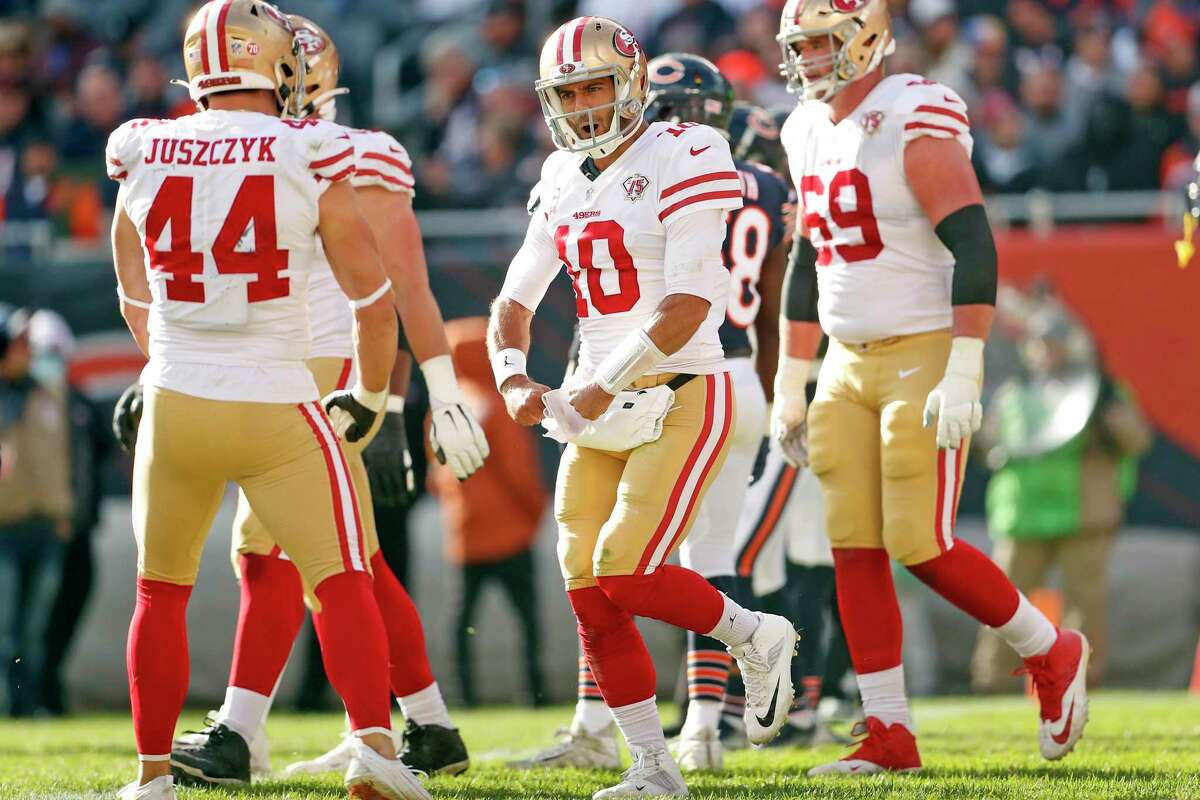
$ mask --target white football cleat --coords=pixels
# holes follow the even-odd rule
[[[611,798],[660,796],[679,797],[688,797],[689,792],[678,766],[666,748],[651,750],[631,749],[634,764],[622,774],[622,781],[616,785],[593,793],[592,800],[607,800]]]
[[[1091,648],[1085,636],[1076,630],[1061,629],[1052,648],[1044,655],[1028,658],[1022,671],[1030,673],[1040,703],[1039,748],[1042,756],[1048,760],[1058,760],[1067,755],[1082,736],[1088,717],[1088,704],[1086,678]]]
[[[355,736],[350,736],[351,759],[344,780],[350,798],[354,800],[432,800],[431,796],[414,773],[398,758],[389,759],[376,752]]]
[[[270,744],[265,730],[260,730],[259,734],[249,743],[251,777],[255,779],[265,778],[271,776],[270,755]]]
[[[607,727],[593,735],[581,726],[572,725],[570,729],[561,729],[556,733],[560,738],[559,742],[527,759],[509,763],[510,767],[518,769],[542,769],[567,768],[619,770],[620,763],[615,724],[610,723]]]
[[[760,614],[761,622],[750,640],[744,644],[728,648],[731,655],[737,660],[746,692],[746,700],[744,716],[747,737],[752,744],[762,745],[772,740],[783,727],[794,699],[794,689],[791,678],[791,662],[799,636],[789,621],[780,615]]]
[[[123,787],[118,794],[119,800],[176,800],[174,780],[170,774],[153,779],[146,784],[140,785],[135,781]]]
[[[686,729],[671,747],[671,753],[675,758],[681,771],[685,772],[708,771],[716,772],[723,770],[723,747],[717,731],[709,730],[686,731]]]
[[[352,757],[354,737],[346,733],[336,747],[313,759],[292,763],[285,768],[283,773],[285,777],[292,777],[298,775],[316,775],[330,773],[343,773],[349,768]]]

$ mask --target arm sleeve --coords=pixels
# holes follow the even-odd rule
[[[731,157],[728,142],[712,128],[702,125],[686,128],[682,134],[673,138],[675,146],[659,170],[659,183],[657,195],[657,208],[659,220],[665,225],[672,221],[705,209],[734,209],[742,207],[741,181]],[[659,135],[665,138],[672,138],[671,132],[663,131]]]
[[[698,296],[710,301],[714,300],[714,292],[725,278],[725,270],[722,258],[722,247],[725,235],[724,210],[719,208],[709,208],[670,219],[666,224],[666,239],[664,259],[664,275],[667,294],[686,294]]]
[[[510,263],[500,294],[502,298],[514,300],[532,311],[536,310],[559,269],[559,261],[555,244],[547,229],[543,213],[535,212],[531,218],[523,244]]]
[[[989,223],[983,205],[973,204],[959,209],[946,216],[935,229],[936,234],[955,259],[952,281],[951,298],[952,305],[995,305],[997,292],[997,254]]]
[[[414,195],[415,180],[413,175],[412,162],[407,150],[390,135],[383,133],[372,133],[360,136],[356,141],[356,168],[351,181],[354,187],[371,186],[379,186],[388,190]]]
[[[792,322],[819,322],[817,307],[818,291],[816,268],[817,253],[810,240],[801,236],[795,236],[789,257],[782,290],[785,317]]]
[[[923,136],[946,139],[953,139],[959,142],[970,156],[973,149],[973,141],[965,102],[952,90],[941,84],[923,81],[909,85],[910,110],[905,116],[901,139],[902,147],[910,141]]]

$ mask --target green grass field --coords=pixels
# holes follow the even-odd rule
[[[925,770],[919,776],[810,780],[803,776],[807,767],[847,752],[836,746],[812,750],[774,749],[729,754],[726,773],[691,777],[692,796],[706,798],[923,798],[996,798],[1064,800],[1079,798],[1200,798],[1200,698],[1180,694],[1108,693],[1092,697],[1091,723],[1077,750],[1061,763],[1047,764],[1036,754],[1036,708],[1024,699],[942,699],[917,702],[916,711]],[[127,717],[109,713],[61,721],[0,721],[0,799],[109,798],[133,775],[133,741]],[[435,798],[584,798],[612,781],[616,773],[553,772],[523,773],[506,770],[503,762],[545,744],[557,726],[569,720],[567,708],[533,711],[496,708],[455,714],[474,757],[472,769],[462,777],[434,779],[429,785]],[[341,729],[340,716],[297,716],[280,713],[268,723],[275,769],[297,758],[314,756],[334,743]],[[311,800],[344,797],[338,777],[285,782],[272,780],[239,790],[183,790],[181,798],[281,798]],[[202,714],[190,710],[180,727],[197,727]]]

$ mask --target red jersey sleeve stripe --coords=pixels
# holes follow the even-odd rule
[[[327,178],[330,182],[337,182],[346,178],[355,173],[356,169],[354,165],[352,164],[334,175]]]
[[[396,185],[406,189],[410,189],[414,188],[414,184],[388,175],[380,171],[368,168],[360,168],[356,170],[356,175],[360,176],[377,177],[388,183]]]
[[[904,130],[920,129],[924,129],[941,131],[956,136],[963,135],[965,131],[958,129],[921,122],[910,122],[905,125]]]
[[[112,165],[118,166],[123,166],[123,164],[120,160],[113,157],[109,155],[108,160]]]
[[[737,171],[729,171],[725,172],[717,172],[696,176],[673,185],[664,190],[660,195],[660,200],[665,199],[670,196],[693,186],[709,182],[724,180],[740,180]]]
[[[309,168],[314,170],[323,168],[332,165],[345,158],[353,156],[354,150],[352,146],[337,155],[332,156],[316,161],[310,163]]]
[[[369,152],[363,154],[363,158],[380,160],[393,166],[400,170],[408,176],[412,176],[412,171],[410,166],[401,160],[379,153]]]
[[[663,221],[672,214],[681,209],[689,205],[710,200],[741,198],[742,195],[740,189],[735,190],[715,191],[694,195],[678,202],[663,210],[659,215],[660,221]]]
[[[113,180],[121,180],[125,179],[128,175],[128,171],[123,171],[112,176]]]
[[[925,112],[943,115],[954,119],[960,122],[964,125],[969,126],[969,120],[965,115],[957,111],[936,106],[928,105],[922,105],[915,108],[915,112]]]

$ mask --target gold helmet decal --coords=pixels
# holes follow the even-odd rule
[[[315,114],[326,120],[333,120],[336,116],[336,96],[350,92],[345,88],[339,88],[340,58],[336,47],[328,34],[311,20],[299,15],[287,15],[294,32],[294,39],[301,64],[303,77],[298,83],[291,110],[296,118],[304,118]]]
[[[787,80],[789,90],[800,95],[805,100],[828,100],[849,84],[872,72],[895,47],[886,0],[787,0],[782,11],[780,29],[777,39],[783,54],[781,72]],[[829,48],[819,55],[802,56],[798,45],[803,42],[822,39],[828,40]]]
[[[557,148],[571,152],[583,152],[593,157],[600,158],[611,154],[641,126],[648,82],[645,54],[636,37],[618,22],[604,17],[586,16],[570,20],[552,33],[543,46],[539,63],[539,79],[535,84],[545,118]],[[559,87],[600,78],[612,78],[615,98],[611,104],[569,112],[564,111],[558,93]],[[597,115],[612,108],[613,118],[606,131],[596,128]],[[580,135],[571,123],[585,122],[593,125],[590,136]]]
[[[183,55],[188,79],[186,84],[193,100],[200,103],[210,94],[223,91],[262,89],[273,91],[282,112],[294,91],[300,67],[294,50],[292,29],[286,17],[271,4],[260,0],[212,0],[200,8],[190,21],[184,37]]]

